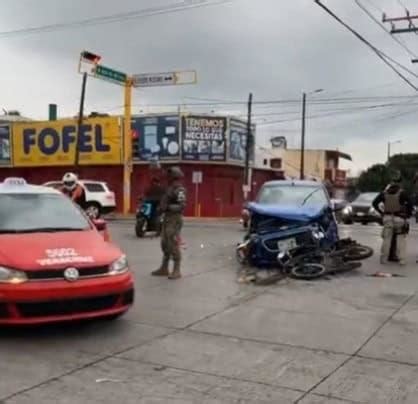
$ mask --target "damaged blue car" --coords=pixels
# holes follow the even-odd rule
[[[250,213],[250,222],[245,241],[246,248],[241,251],[245,255],[244,259],[249,264],[256,267],[272,267],[277,266],[277,257],[282,252],[290,252],[306,245],[311,245],[320,239],[320,245],[329,248],[337,244],[339,240],[338,229],[334,213],[337,207],[333,206],[326,189],[322,183],[313,181],[272,181],[264,184],[259,193],[255,202],[248,204],[248,209]]]

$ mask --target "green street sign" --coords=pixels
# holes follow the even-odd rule
[[[126,83],[127,79],[127,74],[124,73],[101,65],[97,65],[95,69],[94,75],[99,78],[105,79],[119,83],[123,83],[122,84]]]

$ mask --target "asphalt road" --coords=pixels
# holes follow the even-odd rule
[[[22,331],[0,330],[0,404],[147,403],[303,403],[418,403],[418,271],[415,254],[418,233],[413,231],[409,240],[408,267],[389,266],[385,269],[406,276],[397,278],[374,278],[367,275],[381,269],[377,254],[354,273],[313,282],[286,280],[272,287],[261,287],[238,284],[233,248],[243,235],[238,225],[225,223],[220,225],[191,223],[186,226],[184,235],[187,245],[184,262],[184,278],[178,281],[150,277],[149,272],[158,266],[160,258],[158,239],[134,239],[132,222],[118,222],[111,225],[112,237],[127,253],[136,276],[137,297],[135,307],[123,318],[114,322],[98,322],[80,325],[47,327]],[[342,234],[348,234],[377,249],[380,243],[378,226],[359,226],[341,228]]]

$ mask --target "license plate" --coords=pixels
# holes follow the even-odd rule
[[[278,247],[280,251],[288,251],[297,248],[297,244],[296,239],[292,238],[290,239],[282,240],[278,242]]]
[[[356,216],[363,217],[366,215],[364,213],[360,212],[356,214],[358,215]]]

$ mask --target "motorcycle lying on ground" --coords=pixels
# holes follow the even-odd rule
[[[161,217],[158,213],[158,207],[156,203],[152,201],[144,200],[141,197],[138,202],[138,206],[136,214],[135,233],[138,238],[141,238],[145,236],[147,232],[155,232],[155,236],[159,236],[161,232]]]
[[[251,219],[250,230],[243,243],[238,245],[236,250],[238,262],[255,270],[249,275],[249,279],[260,285],[272,284],[285,277],[308,280],[316,279],[326,275],[349,271],[361,267],[360,261],[368,258],[373,255],[373,249],[367,246],[362,245],[351,239],[340,239],[338,235],[338,229],[331,211],[328,207],[318,210],[307,210],[301,214],[300,209],[297,215],[290,211],[261,207],[253,204],[249,206],[251,213]]]

